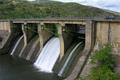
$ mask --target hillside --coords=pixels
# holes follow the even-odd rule
[[[40,3],[45,3],[51,1],[49,0],[37,0],[33,2],[37,3],[35,2]]]
[[[12,18],[73,18],[90,17],[104,17],[102,18],[109,16],[113,16],[118,17],[119,15],[113,13],[97,8],[88,6],[84,6],[76,3],[64,3],[58,2],[48,1],[43,3],[43,2],[38,3],[34,2],[28,2],[24,0],[0,0],[0,17],[1,19]]]
[[[105,10],[108,12],[115,14],[120,16],[120,13],[118,12],[111,11],[109,10]]]

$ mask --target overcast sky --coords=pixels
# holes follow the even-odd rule
[[[75,2],[80,3],[85,5],[89,5],[101,8],[103,8],[115,11],[120,12],[120,0],[53,0],[56,1],[69,2]]]

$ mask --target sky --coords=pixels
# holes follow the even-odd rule
[[[81,4],[86,5],[97,7],[107,9],[114,11],[120,12],[120,0],[53,0],[55,1],[68,2],[76,2]],[[30,0],[28,1],[32,1],[34,0]]]

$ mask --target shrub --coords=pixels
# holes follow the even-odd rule
[[[97,66],[92,68],[91,72],[90,73],[87,77],[87,80],[120,80],[120,74],[115,73],[113,70],[114,66],[114,62],[112,58],[112,53],[111,55],[112,51],[112,46],[111,45],[107,45],[98,51],[95,52],[97,53],[92,56],[92,62],[93,64],[97,64]]]
[[[116,73],[112,72],[113,71],[106,66],[100,66],[98,67],[93,68],[93,70],[92,70],[90,75],[88,77],[89,80],[119,80],[115,74]]]
[[[114,60],[112,58],[112,46],[108,44],[108,45],[105,46],[105,47],[98,51],[96,51],[95,55],[92,56],[92,63],[98,64],[98,66],[104,65],[108,67],[109,68],[113,69],[114,65]]]

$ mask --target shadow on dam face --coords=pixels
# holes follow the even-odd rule
[[[1,70],[2,68],[0,79],[1,77],[1,80],[39,80],[62,80],[64,78],[65,78],[70,75],[72,70],[74,67],[73,63],[74,64],[76,64],[76,62],[81,55],[82,54],[80,54],[84,47],[85,43],[85,25],[71,24],[67,24],[63,27],[62,32],[63,39],[64,43],[64,55],[61,61],[59,58],[59,56],[56,60],[54,65],[53,66],[53,73],[40,72],[42,71],[34,65],[33,64],[41,54],[42,49],[41,51],[40,47],[41,47],[39,38],[42,37],[43,47],[44,48],[47,43],[54,37],[58,37],[59,39],[59,36],[57,32],[58,30],[57,26],[54,24],[45,24],[43,25],[39,36],[38,24],[28,24],[26,25],[22,25],[25,27],[23,32],[22,27],[16,28],[20,34],[19,35],[14,42],[11,52],[12,57],[8,55],[1,55],[0,58],[1,56],[0,64],[4,66],[0,66]],[[26,35],[27,39],[27,43],[26,47],[24,44],[25,44],[24,38],[25,38],[24,34]],[[47,56],[45,57],[50,57],[49,52],[45,55]],[[17,24],[17,27],[21,25],[23,24]],[[56,55],[55,54],[54,52],[52,56]],[[47,61],[47,59],[48,58],[45,58],[46,60],[43,61]],[[50,50],[53,48],[51,46],[51,49],[47,49]],[[6,75],[7,77],[3,76]],[[42,58],[44,58],[43,55]],[[60,78],[62,77],[62,79]],[[53,43],[54,45],[54,42]],[[60,56],[60,53],[59,54]]]

